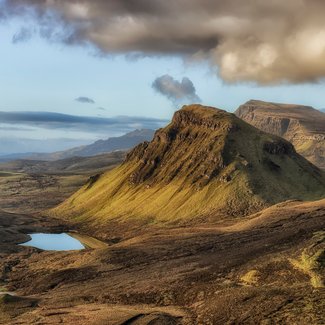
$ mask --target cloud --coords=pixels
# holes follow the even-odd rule
[[[52,41],[61,41],[67,44],[91,44],[104,54],[157,55],[176,55],[187,59],[206,60],[211,64],[211,69],[217,72],[226,82],[250,81],[266,84],[285,82],[297,83],[321,81],[325,76],[325,1],[321,0],[253,0],[246,1],[240,0],[175,0],[171,2],[164,0],[73,0],[69,1],[59,0],[1,0],[0,5],[1,18],[22,17],[28,22],[37,21],[40,35]]]
[[[184,77],[181,82],[177,81],[172,77],[170,75],[166,74],[155,79],[152,85],[153,89],[154,89],[159,93],[165,96],[174,103],[175,107],[180,104],[191,103],[195,102],[197,103],[202,101],[196,93],[196,90],[192,82],[188,77]]]
[[[31,128],[18,127],[12,126],[4,126],[0,124],[0,131],[10,131],[8,132],[12,131],[27,132],[32,132],[35,130]]]
[[[144,117],[120,116],[109,118],[70,115],[50,112],[30,112],[0,112],[0,119],[2,126],[21,125],[25,127],[34,127],[52,130],[66,130],[79,132],[102,133],[127,132],[133,130],[136,124],[136,128],[141,128],[156,129],[162,126],[168,122],[167,120]]]
[[[106,111],[107,111],[107,109],[103,107],[97,107],[97,110]]]
[[[15,44],[23,42],[25,42],[31,39],[33,35],[33,31],[32,30],[25,27],[24,27],[20,29],[20,31],[13,35],[12,42]]]
[[[75,101],[82,103],[91,104],[95,104],[95,101],[92,99],[88,97],[84,97],[82,96],[75,99]]]

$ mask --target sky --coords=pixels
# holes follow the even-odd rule
[[[120,135],[136,128],[158,128],[167,124],[175,111],[183,105],[195,102],[233,111],[240,105],[251,99],[308,105],[318,108],[325,108],[324,84],[325,68],[325,24],[323,17],[325,6],[324,1],[314,0],[263,1],[177,0],[170,2],[159,0],[105,0],[0,0],[0,87],[1,91],[0,112],[0,155],[18,152],[49,152],[89,143],[101,138]]]

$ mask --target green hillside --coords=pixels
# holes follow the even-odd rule
[[[293,146],[282,138],[262,132],[233,115],[224,111],[198,105],[185,106],[175,114],[171,123],[164,128],[157,131],[152,141],[141,144],[131,151],[122,165],[95,179],[50,213],[57,216],[70,218],[75,221],[88,221],[96,224],[112,221],[122,222],[128,220],[139,221],[143,223],[172,222],[200,223],[208,220],[211,221],[226,217],[239,217],[259,210],[272,204],[290,199],[314,200],[325,196],[325,177],[323,172],[296,153]]]

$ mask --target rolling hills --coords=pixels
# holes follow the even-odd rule
[[[292,143],[295,147],[297,151],[307,159],[320,168],[325,169],[325,113],[308,106],[271,103],[256,100],[252,100],[240,106],[235,113],[236,115],[252,125],[264,131],[283,137]]]
[[[113,168],[120,164],[126,155],[125,151],[116,151],[111,153],[90,157],[76,157],[53,161],[17,160],[0,164],[0,191],[1,195],[0,204],[0,209],[14,212],[23,209],[24,213],[29,212],[35,212],[50,208],[62,202],[86,183],[88,179],[93,176]]]
[[[96,156],[82,157],[73,157],[51,161],[20,159],[4,163],[0,163],[0,170],[7,172],[38,174],[53,174],[57,175],[68,174],[93,174],[101,172],[112,166],[120,164],[126,156],[126,151],[115,151],[110,153],[102,154]]]
[[[172,122],[164,128],[157,131],[152,141],[140,144],[129,153],[123,164],[89,183],[58,207],[50,211],[52,215],[65,217],[76,222],[99,224],[107,222],[122,224],[126,222],[154,225],[161,222],[186,224],[220,220],[222,218],[237,217],[250,214],[270,205],[290,199],[317,199],[325,196],[325,177],[323,172],[296,153],[292,144],[279,137],[260,131],[232,114],[214,108],[197,105],[185,106],[174,115]]]

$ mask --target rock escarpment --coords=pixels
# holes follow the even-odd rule
[[[305,106],[270,103],[252,100],[239,107],[235,113],[240,118],[254,126],[266,132],[280,136],[291,142],[295,147],[297,151],[307,159],[320,168],[325,169],[325,114],[311,107]]]

